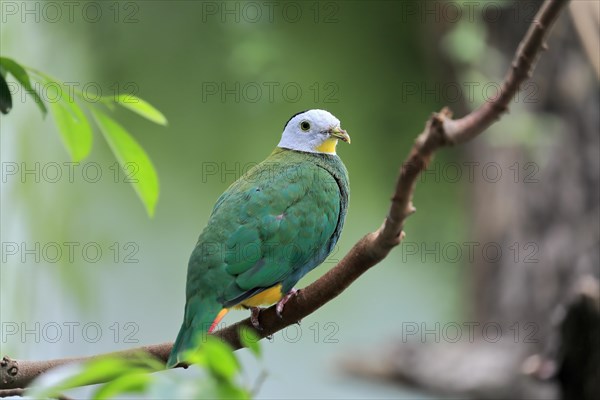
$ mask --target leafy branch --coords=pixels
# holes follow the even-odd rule
[[[252,392],[250,385],[241,383],[241,365],[229,345],[213,337],[206,337],[201,346],[187,353],[185,357],[188,363],[198,365],[206,373],[202,378],[186,379],[180,376],[165,377],[151,374],[164,370],[164,363],[147,352],[135,350],[125,356],[121,353],[117,353],[95,357],[78,364],[73,364],[53,373],[59,378],[53,377],[52,373],[44,376],[30,387],[17,394],[38,398],[61,398],[63,393],[67,390],[83,386],[107,382],[96,389],[91,398],[95,400],[113,398],[124,394],[143,393],[151,394],[158,398],[174,397],[179,393],[191,398],[225,398],[250,399]],[[262,357],[258,338],[251,330],[242,334],[245,346],[249,347],[257,358]],[[0,390],[0,398],[4,394]]]
[[[147,102],[133,95],[123,93],[112,96],[104,96],[93,102],[82,92],[36,69],[25,67],[10,58],[0,57],[0,112],[7,114],[12,108],[12,98],[9,86],[6,81],[6,77],[9,73],[34,100],[45,118],[48,109],[40,94],[32,84],[32,80],[43,87],[49,93],[47,101],[50,111],[53,116],[63,143],[73,162],[79,162],[88,156],[92,147],[92,127],[85,111],[91,114],[119,164],[129,174],[128,168],[134,168],[135,177],[128,180],[145,207],[147,214],[153,217],[159,194],[159,182],[157,173],[147,153],[128,131],[111,117],[107,111],[113,111],[117,105],[129,110],[154,123],[165,126],[168,122],[163,114]]]

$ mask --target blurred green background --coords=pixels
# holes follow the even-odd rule
[[[175,339],[183,313],[185,276],[188,257],[218,195],[245,170],[268,155],[279,140],[283,125],[292,114],[310,108],[325,108],[337,116],[352,137],[352,145],[340,144],[338,150],[350,173],[351,199],[345,229],[335,253],[300,283],[301,288],[317,278],[343,256],[361,236],[378,228],[385,216],[398,168],[430,113],[449,103],[439,96],[410,94],[406,88],[439,81],[444,77],[442,44],[432,32],[437,21],[407,16],[407,2],[275,2],[272,9],[259,2],[252,9],[242,2],[150,1],[131,2],[76,2],[71,10],[60,2],[4,2],[2,6],[1,54],[95,93],[133,92],[161,110],[169,120],[167,128],[154,125],[126,111],[117,111],[117,118],[136,138],[152,158],[160,179],[160,197],[154,218],[149,220],[138,198],[120,173],[115,179],[114,159],[104,139],[96,130],[92,154],[68,176],[68,167],[61,168],[63,176],[55,184],[42,176],[44,165],[70,162],[51,117],[42,119],[31,97],[13,93],[14,110],[1,118],[1,164],[33,169],[39,163],[39,182],[34,175],[2,175],[1,222],[2,242],[20,245],[18,255],[3,255],[1,274],[2,353],[20,359],[42,359],[86,355]],[[264,342],[265,365],[258,365],[242,350],[250,385],[263,367],[270,375],[259,390],[259,398],[380,398],[415,397],[414,392],[355,380],[340,374],[335,363],[340,357],[399,337],[404,322],[459,321],[464,314],[465,263],[421,261],[420,256],[404,257],[400,247],[338,298],[296,326],[274,336],[273,343]],[[405,225],[409,240],[417,244],[465,241],[465,189],[459,184],[430,179],[420,183],[415,200],[418,211]],[[22,250],[57,242],[64,252],[57,263],[42,255],[39,261]],[[458,151],[441,151],[436,162],[459,160]],[[103,255],[85,257],[81,250],[91,242]],[[99,169],[102,175],[98,182],[90,183],[87,174]],[[245,318],[247,313],[234,312],[224,322]],[[73,257],[69,257],[65,243],[76,242]],[[220,173],[208,176],[205,169],[217,165]],[[10,3],[19,7],[16,14],[5,6]],[[20,330],[9,336],[7,328]]]

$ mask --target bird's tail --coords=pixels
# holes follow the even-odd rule
[[[222,309],[222,305],[216,301],[201,300],[195,297],[190,299],[186,305],[184,320],[169,356],[166,367],[170,368],[174,367],[181,362],[183,353],[194,348],[201,343],[207,332],[209,332],[218,318],[223,316]]]

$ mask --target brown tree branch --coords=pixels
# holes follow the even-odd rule
[[[361,275],[385,258],[388,254],[402,240],[404,222],[415,210],[411,202],[418,176],[426,169],[437,149],[471,140],[484,131],[507,111],[510,102],[523,82],[530,77],[541,52],[546,47],[544,42],[552,25],[569,0],[546,0],[538,12],[517,51],[511,67],[502,84],[500,94],[463,118],[452,120],[450,109],[444,108],[440,113],[434,113],[427,123],[424,130],[417,138],[406,160],[400,169],[388,214],[378,230],[363,237],[336,266],[288,301],[282,318],[277,317],[274,306],[261,312],[260,319],[263,330],[255,332],[261,339],[296,323],[339,295]],[[5,358],[0,366],[0,390],[26,387],[36,377],[54,367],[70,363],[91,360],[108,354],[89,357],[40,361],[16,361]],[[249,318],[214,333],[236,349],[242,348],[238,329],[243,326],[249,329],[253,329]],[[144,351],[165,363],[172,346],[170,342],[109,354],[127,357],[135,352]]]
[[[25,396],[25,389],[19,388],[15,388],[17,389],[6,389],[0,390],[0,397]]]

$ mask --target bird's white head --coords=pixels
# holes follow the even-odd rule
[[[336,154],[336,147],[338,140],[342,140],[350,144],[350,136],[340,126],[340,122],[337,118],[327,111],[318,109],[311,110],[300,112],[292,116],[285,125],[278,147],[305,152],[315,153]]]

